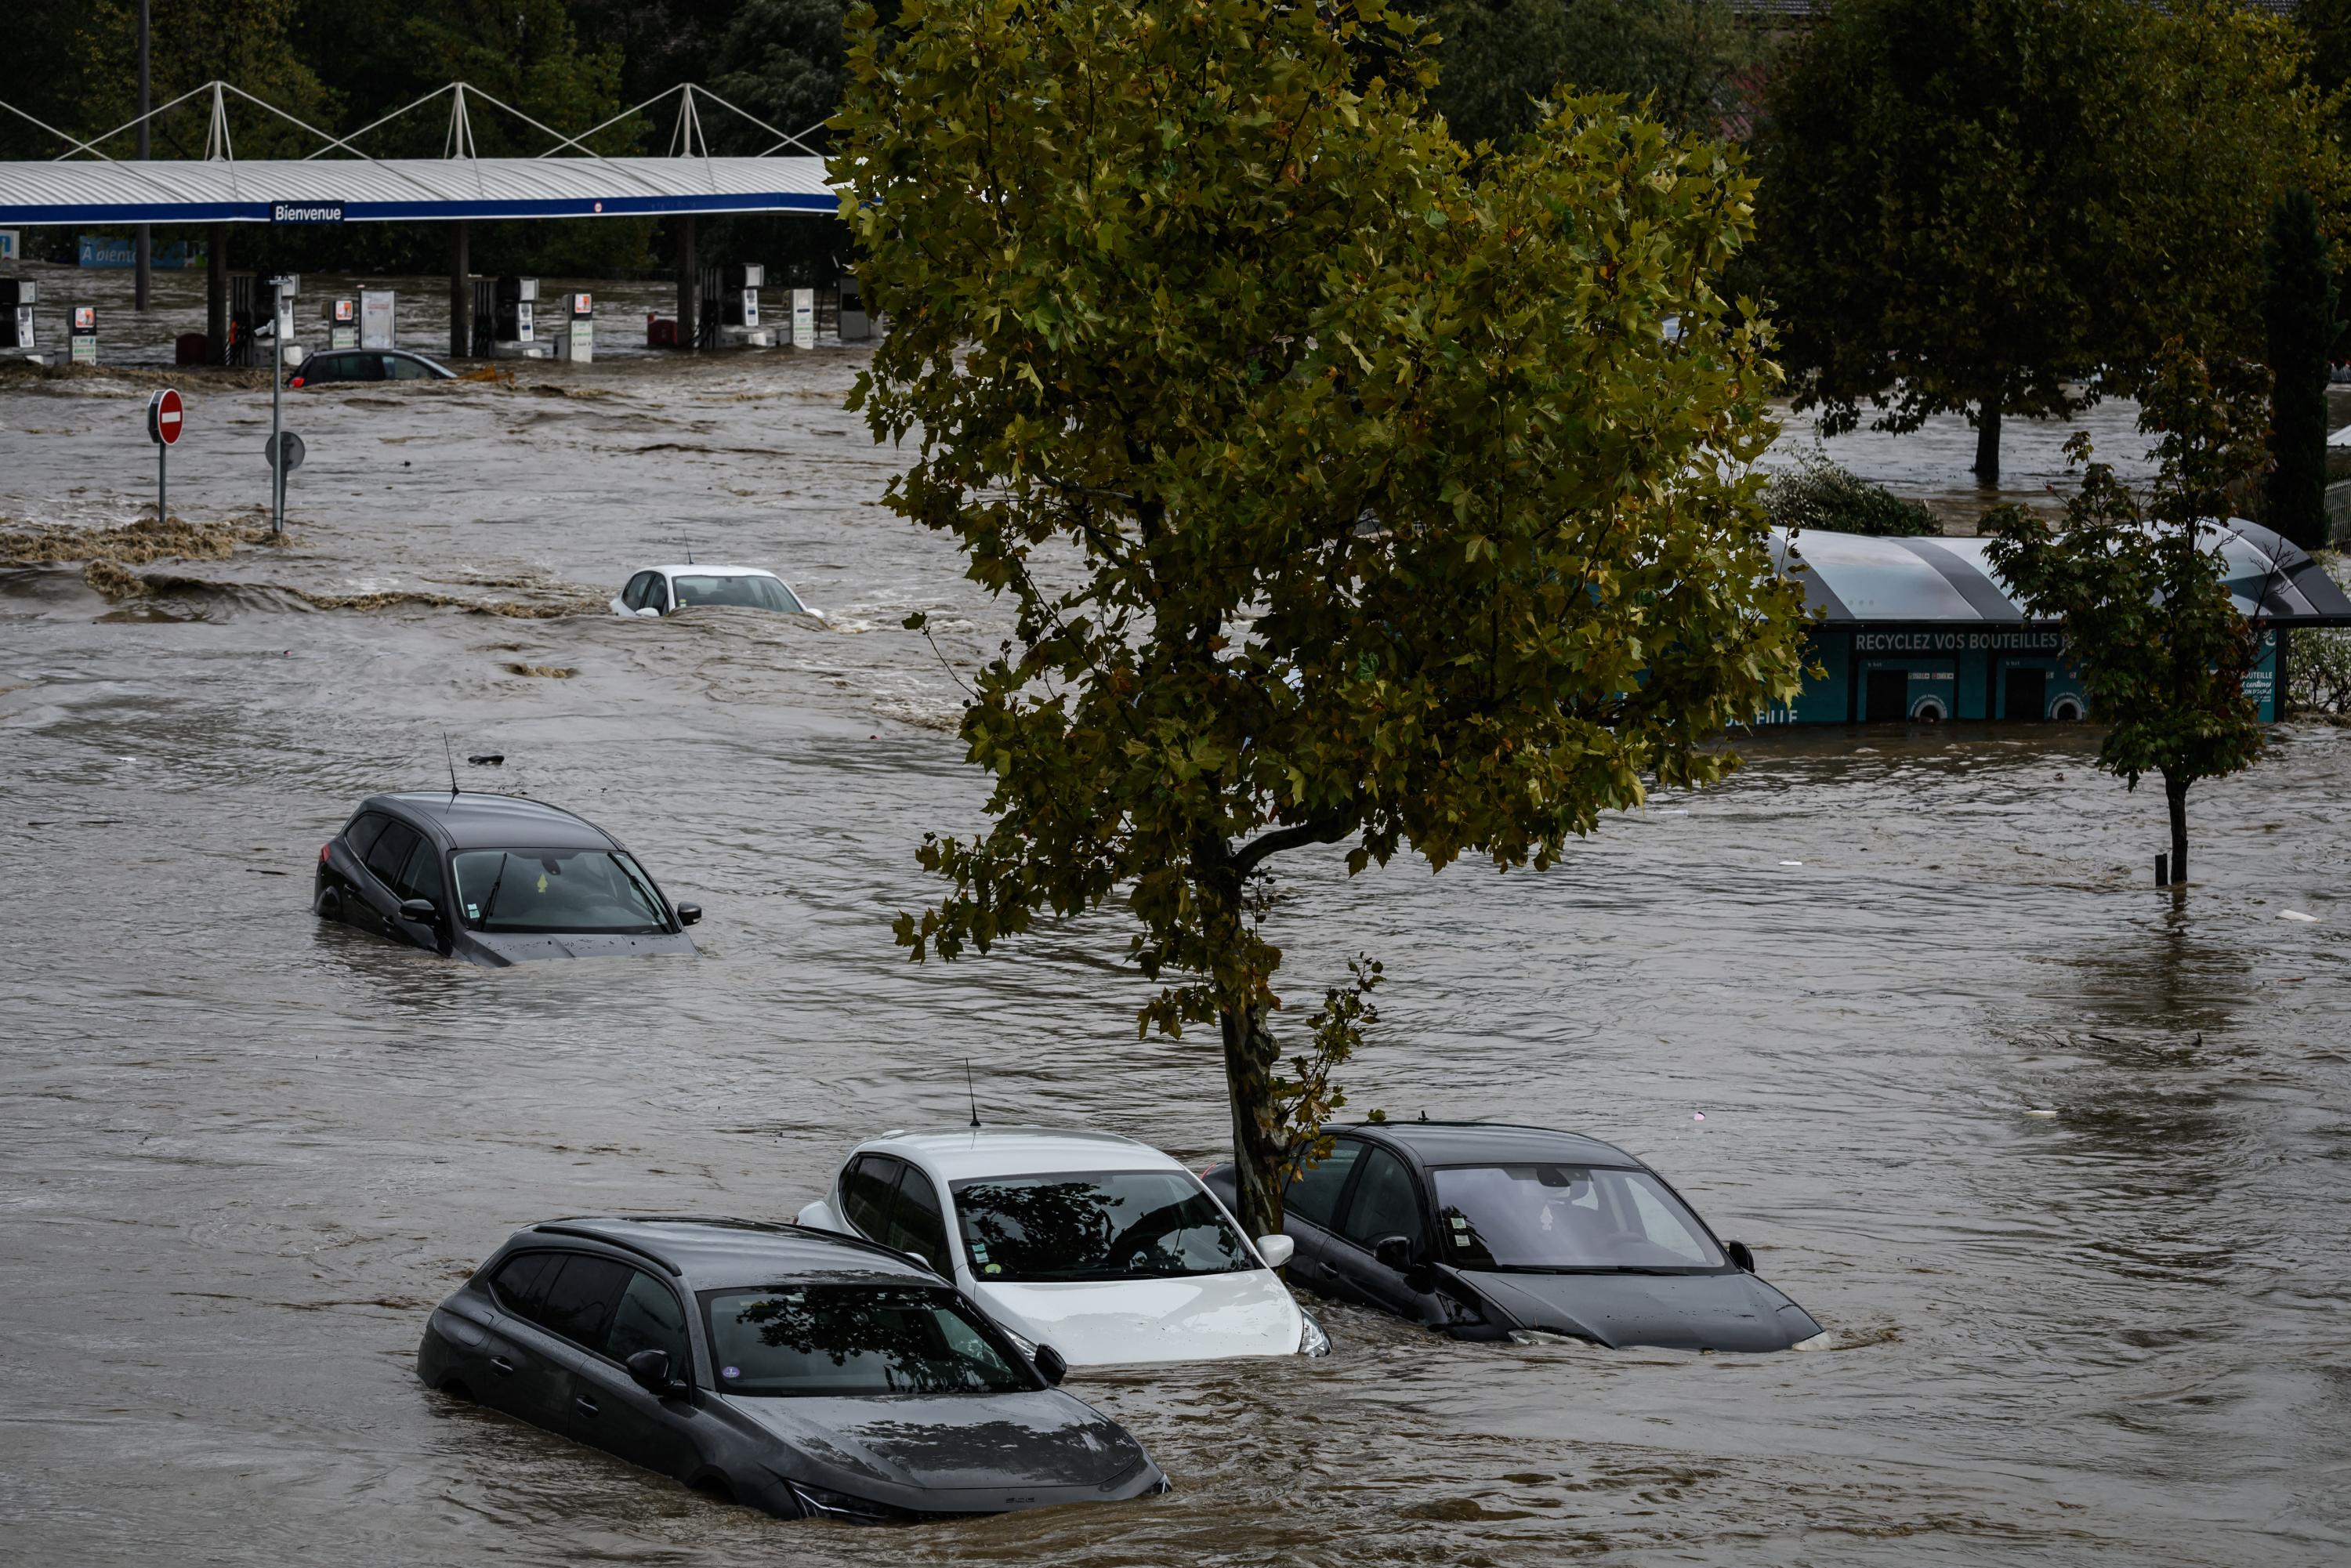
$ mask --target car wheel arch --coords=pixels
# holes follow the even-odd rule
[[[738,1502],[737,1490],[726,1473],[714,1467],[705,1466],[689,1475],[684,1483],[688,1490],[726,1504],[733,1505]]]

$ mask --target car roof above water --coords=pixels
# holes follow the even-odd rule
[[[1550,1129],[1508,1124],[1437,1122],[1393,1122],[1331,1129],[1342,1133],[1363,1133],[1383,1137],[1410,1151],[1426,1165],[1437,1166],[1538,1160],[1619,1166],[1641,1166],[1643,1163],[1617,1147],[1581,1134]]]
[[[786,1283],[902,1283],[935,1287],[942,1282],[928,1269],[889,1249],[850,1238],[789,1226],[720,1217],[662,1216],[601,1216],[544,1221],[516,1233],[511,1244],[563,1245],[567,1240],[597,1239],[672,1269],[689,1291]]]
[[[584,820],[560,808],[517,797],[474,793],[408,792],[371,796],[361,807],[383,804],[395,805],[402,813],[434,825],[452,848],[582,848],[601,850],[620,847],[617,840]]]
[[[903,1131],[887,1134],[865,1145],[877,1151],[915,1155],[949,1182],[969,1178],[1109,1170],[1183,1170],[1181,1163],[1154,1147],[1122,1135],[1102,1132],[1030,1127],[983,1127],[933,1131]]]
[[[697,563],[659,565],[646,569],[659,571],[671,576],[745,576],[777,577],[777,573],[768,569],[735,565]]]

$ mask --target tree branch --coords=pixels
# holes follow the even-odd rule
[[[1232,853],[1230,863],[1243,876],[1271,855],[1311,843],[1336,842],[1353,830],[1350,823],[1343,819],[1324,817],[1274,830],[1245,844]]]

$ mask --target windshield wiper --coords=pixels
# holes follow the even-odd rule
[[[659,899],[625,860],[616,855],[609,856],[629,880],[632,885],[645,900],[653,912],[656,925],[668,925],[668,918]]]
[[[510,857],[507,852],[502,851],[500,866],[486,897],[477,923],[477,929],[486,930],[495,906],[495,903],[502,883],[503,874]]]

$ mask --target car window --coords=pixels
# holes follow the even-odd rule
[[[442,874],[439,850],[432,841],[420,837],[415,848],[407,858],[393,889],[402,899],[421,898],[431,900],[439,908],[444,908]]]
[[[492,1281],[492,1295],[502,1308],[536,1322],[543,1308],[545,1289],[563,1255],[544,1251],[533,1251],[517,1254],[503,1265]]]
[[[691,1364],[684,1312],[674,1291],[644,1270],[632,1269],[630,1281],[623,1291],[606,1338],[603,1353],[616,1362],[625,1363],[630,1356],[647,1348],[667,1352],[674,1376],[686,1377]]]
[[[342,837],[350,852],[363,862],[390,819],[378,812],[363,812],[354,818],[343,831]]]
[[[370,382],[383,380],[381,357],[378,355],[348,353],[329,357],[329,367],[327,379],[341,381]]]
[[[891,1210],[886,1245],[922,1258],[942,1275],[953,1275],[943,1216],[935,1186],[928,1174],[909,1165],[899,1186],[897,1198]]]
[[[885,1234],[891,1199],[901,1166],[898,1161],[883,1155],[862,1155],[852,1161],[841,1182],[845,1218],[869,1239],[882,1240]]]
[[[1399,1157],[1386,1150],[1370,1146],[1363,1157],[1363,1171],[1347,1209],[1343,1230],[1348,1239],[1368,1248],[1385,1236],[1401,1235],[1417,1244],[1424,1231],[1417,1196],[1406,1166]]]
[[[642,867],[622,852],[565,848],[461,851],[453,859],[465,920],[485,931],[528,933],[568,932],[649,933],[669,930],[669,915]]]
[[[952,1290],[914,1286],[777,1285],[758,1290],[715,1291],[703,1294],[718,1388],[729,1395],[768,1397],[1012,1393],[1037,1386]],[[991,1433],[1016,1429],[1002,1424],[985,1428]]]
[[[767,575],[680,575],[674,577],[672,584],[678,604],[746,607],[784,612],[800,612],[804,607],[779,580]]]
[[[1099,1281],[1207,1275],[1252,1270],[1260,1266],[1211,1196],[1186,1172],[1159,1170],[995,1176],[957,1182],[951,1187],[957,1222],[976,1275],[988,1281]]]
[[[1331,1153],[1325,1159],[1294,1177],[1285,1197],[1284,1217],[1301,1218],[1327,1229],[1332,1228],[1333,1216],[1341,1192],[1365,1146],[1360,1140],[1343,1138],[1334,1140]]]
[[[581,1254],[566,1254],[562,1267],[546,1289],[544,1304],[536,1320],[548,1330],[585,1347],[603,1343],[606,1326],[633,1270],[618,1260]]]
[[[420,842],[421,835],[402,821],[390,821],[363,860],[367,869],[388,888],[396,888],[400,874],[411,854]]]
[[[341,379],[340,355],[312,355],[293,373],[308,385]]]
[[[434,379],[431,369],[419,361],[402,356],[388,355],[382,357],[384,372],[389,380],[410,381]]]
[[[639,573],[630,580],[622,596],[623,607],[632,610],[642,609],[645,606],[652,585],[656,577],[655,573],[648,571]]]
[[[1656,1177],[1645,1171],[1545,1163],[1448,1168],[1434,1172],[1440,1229],[1448,1260],[1458,1267],[1479,1269],[1722,1269],[1729,1266],[1698,1221]]]

